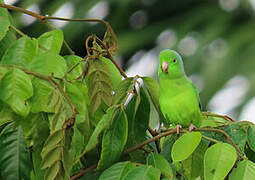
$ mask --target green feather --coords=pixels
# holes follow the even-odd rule
[[[160,96],[159,98],[160,108],[164,116],[167,120],[165,126],[169,126],[170,122],[174,125],[180,125],[183,127],[189,127],[190,123],[198,127],[200,126],[202,117],[199,102],[199,91],[192,82],[186,75],[184,69],[183,62],[181,56],[176,52],[172,50],[167,49],[162,51],[161,52],[159,58],[160,62],[159,65],[158,72],[160,83]]]

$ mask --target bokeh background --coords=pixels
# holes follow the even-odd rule
[[[185,67],[187,74],[199,88],[203,109],[212,111],[216,113],[226,114],[238,120],[247,120],[255,122],[255,0],[111,0],[107,1],[89,0],[5,0],[6,3],[21,7],[36,12],[40,14],[70,18],[101,18],[109,22],[117,34],[119,47],[115,58],[118,62],[125,70],[129,76],[133,76],[137,74],[144,76],[148,76],[157,78],[157,71],[158,55],[161,50],[165,48],[170,48],[176,50],[183,56]],[[53,25],[64,30],[65,39],[70,45],[77,55],[85,57],[85,40],[89,35],[94,34],[102,37],[105,29],[103,25],[96,23],[81,23],[52,21]],[[38,22],[33,18],[18,12],[12,12],[16,26],[30,36],[37,37],[44,32],[48,30],[44,25]],[[62,52],[63,55],[68,53],[64,48]]]

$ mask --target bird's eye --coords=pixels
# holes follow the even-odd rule
[[[173,63],[176,63],[176,59],[175,60],[174,58]]]

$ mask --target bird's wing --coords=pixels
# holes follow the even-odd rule
[[[194,89],[196,93],[199,104],[199,105],[200,110],[202,110],[202,105],[200,99],[199,93],[200,95],[200,93],[198,89],[193,82],[191,82],[192,86]]]

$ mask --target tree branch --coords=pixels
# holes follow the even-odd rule
[[[125,152],[124,150],[124,154],[128,154],[138,149],[140,149],[144,146],[154,141],[156,141],[163,137],[165,137],[169,135],[174,134],[177,132],[176,129],[177,128],[171,130],[158,135],[152,138],[142,142],[142,143],[139,144],[126,150]]]
[[[97,166],[98,165],[93,165],[90,167],[82,169],[77,173],[72,176],[71,176],[70,180],[75,180],[81,177],[87,173],[88,172],[96,168]]]

